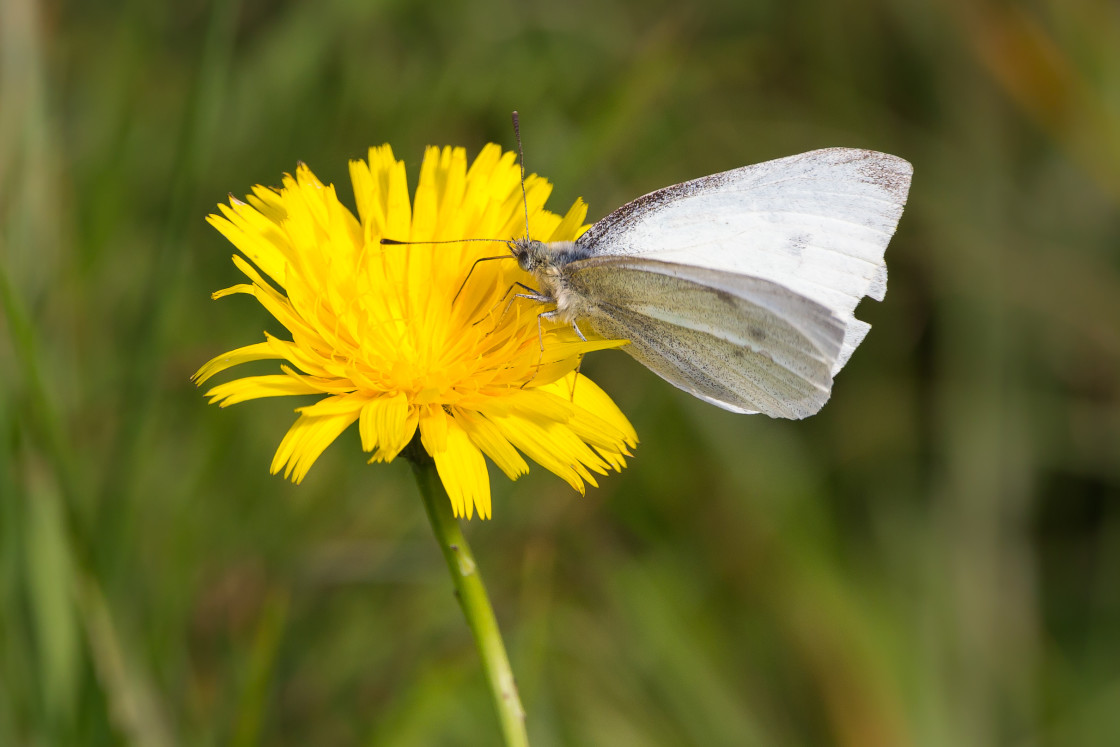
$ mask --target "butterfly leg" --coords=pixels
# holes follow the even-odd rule
[[[544,347],[543,342],[543,328],[542,319],[547,318],[551,321],[557,317],[559,313],[558,309],[538,314],[538,338],[540,349],[540,354],[537,365],[538,372],[543,362]],[[573,382],[570,392],[570,400],[574,401],[575,386],[578,381],[580,369],[582,365],[583,356],[581,353],[575,370],[576,376]],[[586,339],[573,320],[572,327],[580,338],[586,343]],[[536,374],[524,383],[521,388],[525,388],[534,379]],[[550,302],[554,299],[546,299]]]
[[[519,298],[524,298],[541,303],[553,303],[555,299],[532,290],[532,294],[515,294],[514,299]],[[544,350],[543,341],[543,331],[541,319],[547,316],[551,318],[555,316],[557,312],[553,310],[554,311],[538,314],[538,338],[542,359]],[[510,305],[512,305],[513,299],[511,299]]]
[[[580,353],[575,372],[575,373],[570,390],[570,402],[574,404],[574,393],[580,377],[580,372],[584,355]]]
[[[542,360],[544,351],[543,340],[542,319],[547,318],[551,321],[555,319],[559,313],[555,308],[553,311],[544,312],[538,315],[538,335]],[[548,299],[550,302],[554,299]]]
[[[520,287],[528,293],[515,294],[509,301],[506,306],[495,325],[494,329],[496,329],[517,298],[526,298],[544,303],[550,302],[553,300],[545,296],[538,291],[520,282],[514,282],[502,296],[497,303],[494,304],[484,317],[473,323],[472,326],[476,326],[490,316],[494,310],[506,300],[514,289]]]
[[[559,308],[554,310],[542,313],[538,315],[538,331],[541,350],[543,355],[543,334],[541,330],[541,318],[547,318],[551,321],[559,315]],[[582,342],[587,342],[587,339],[579,328],[576,322],[573,320],[570,325]],[[543,302],[554,302],[554,299],[539,294],[533,299]],[[530,296],[519,294],[522,297],[530,298]]]
[[[513,250],[512,242],[504,242],[510,250],[511,253],[506,255],[486,257],[475,260],[455,295],[452,301],[453,305],[465,287],[467,282],[479,263],[486,261],[515,258]]]
[[[543,319],[547,317],[550,321],[555,318],[559,312],[555,310],[540,313],[537,317],[538,325],[538,340],[540,352],[536,366],[538,373],[543,361],[544,350],[543,339]],[[517,294],[517,297],[521,297],[528,298],[542,302],[554,302],[554,299],[538,294],[532,296],[525,294]],[[521,385],[522,390],[535,379],[536,373],[532,377]]]

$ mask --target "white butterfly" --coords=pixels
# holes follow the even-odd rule
[[[886,287],[885,250],[905,205],[913,166],[896,156],[865,150],[832,147],[720,173],[658,190],[627,204],[595,224],[575,242],[547,243],[525,239],[508,244],[521,267],[535,276],[540,290],[522,296],[557,305],[543,315],[569,321],[577,330],[583,321],[603,337],[630,340],[623,349],[662,378],[703,400],[735,412],[799,419],[816,413],[829,398],[833,379],[871,327],[853,316],[855,307],[865,295],[882,301]]]

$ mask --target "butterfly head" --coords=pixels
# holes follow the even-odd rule
[[[553,253],[547,244],[538,240],[526,239],[519,239],[509,243],[510,251],[516,259],[521,269],[537,276],[544,268],[554,264]]]

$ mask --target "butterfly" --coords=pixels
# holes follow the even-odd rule
[[[701,399],[729,411],[798,419],[817,413],[830,397],[833,379],[871,328],[853,314],[863,296],[883,300],[887,277],[884,253],[906,203],[913,169],[908,162],[893,155],[862,149],[830,148],[747,166],[663,188],[628,203],[596,223],[574,242],[512,241],[508,246],[522,269],[534,275],[540,287],[520,296],[556,305],[541,316],[570,322],[581,337],[584,324],[603,337],[630,340],[624,350],[664,380]]]

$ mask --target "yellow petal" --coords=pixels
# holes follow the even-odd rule
[[[247,200],[250,205],[275,224],[280,225],[287,217],[287,211],[285,207],[282,194],[274,188],[259,185],[253,187],[253,193],[247,196]]]
[[[403,428],[400,432],[398,441],[385,444],[380,444],[369,459],[369,463],[380,462],[391,462],[412,440],[418,428],[419,408],[410,406]]]
[[[448,416],[440,405],[429,405],[420,408],[419,427],[423,447],[430,455],[446,450],[447,426]]]
[[[213,358],[200,368],[192,377],[196,385],[200,385],[216,374],[229,368],[251,361],[282,358],[267,342],[241,347]]]
[[[385,210],[386,214],[385,235],[400,240],[406,240],[410,239],[411,209],[408,194],[405,167],[403,161],[397,161],[392,167],[388,174],[388,183],[385,198]]]
[[[586,216],[588,207],[582,198],[578,198],[548,238],[547,241],[569,241],[576,235]]]
[[[437,208],[438,204],[437,183],[437,171],[439,166],[440,152],[439,148],[429,146],[426,150],[422,161],[419,181],[415,196],[412,218],[411,241],[423,241],[432,239],[437,222]]]
[[[236,201],[232,206],[218,205],[222,216],[211,215],[206,219],[225,236],[240,251],[276,283],[282,284],[288,272],[291,249],[287,237],[278,225],[251,206]]]
[[[347,413],[317,417],[301,415],[285,436],[277,450],[269,470],[273,475],[284,468],[284,477],[298,484],[306,475],[309,469],[325,449],[351,424],[358,418],[358,410]]]
[[[573,405],[568,425],[584,440],[596,446],[616,450],[620,450],[637,445],[637,435],[629,421],[609,396],[589,378],[573,373],[561,380],[539,388],[542,393],[558,397],[567,401]]]
[[[483,455],[464,430],[453,418],[444,417],[442,426],[445,430],[443,441],[444,449],[431,452],[438,472],[451,501],[454,515],[470,519],[476,509],[483,520],[491,517],[491,498],[488,472]],[[423,437],[425,419],[421,419],[421,432]],[[438,420],[438,416],[431,419]]]
[[[409,410],[408,399],[402,392],[395,395],[385,395],[369,400],[362,409],[359,424],[363,451],[372,451],[379,445],[393,449],[398,443],[397,452],[407,444],[407,438],[401,445]]]
[[[596,471],[604,471],[605,463],[581,441],[563,424],[544,418],[527,417],[519,414],[510,415],[499,412],[488,412],[484,410],[484,414],[507,440],[532,459],[559,476],[581,493],[585,492],[584,482],[596,484],[584,465],[589,463],[596,466]]]
[[[314,404],[295,410],[304,416],[315,417],[345,415],[356,415],[362,411],[364,406],[370,400],[367,395],[360,393],[346,393],[323,398]]]
[[[237,294],[242,294],[255,295],[256,291],[256,286],[249,284],[239,284],[215,291],[211,295],[212,300],[216,300]]]
[[[517,451],[493,424],[481,415],[462,408],[456,408],[453,412],[454,419],[463,429],[474,443],[512,480],[528,472],[528,465]]]
[[[320,394],[321,390],[314,388],[305,381],[288,375],[263,375],[243,378],[217,385],[205,393],[211,404],[218,403],[222,408],[238,403],[259,398],[313,394]]]

